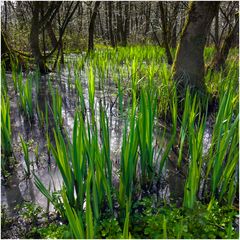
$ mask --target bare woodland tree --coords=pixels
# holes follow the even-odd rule
[[[91,51],[94,49],[94,35],[104,44],[114,47],[130,45],[136,43],[147,43],[159,45],[165,49],[168,63],[172,65],[173,59],[171,48],[175,48],[179,45],[173,68],[174,78],[178,79],[184,76],[185,81],[196,87],[203,89],[203,76],[204,72],[203,49],[205,45],[214,45],[216,49],[216,54],[210,65],[212,69],[219,70],[223,68],[231,47],[238,45],[238,17],[233,16],[238,10],[238,4],[234,2],[200,2],[193,2],[190,7],[187,2],[127,2],[115,1],[101,2],[63,2],[40,2],[36,1],[30,2],[5,2],[2,6],[2,46],[7,46],[2,49],[2,58],[11,55],[31,59],[33,58],[42,73],[48,72],[47,61],[56,52],[56,56],[53,68],[55,68],[59,58],[64,64],[64,51],[72,48]],[[17,36],[12,39],[8,36]]]

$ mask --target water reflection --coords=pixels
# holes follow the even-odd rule
[[[47,200],[39,191],[34,184],[32,179],[26,181],[23,174],[24,162],[20,145],[19,136],[20,132],[26,141],[33,140],[33,145],[29,148],[30,156],[36,174],[46,186],[51,185],[51,189],[60,190],[62,179],[54,160],[48,161],[51,159],[47,152],[45,130],[41,127],[35,114],[35,121],[31,124],[22,116],[17,105],[17,98],[12,91],[11,114],[13,138],[13,143],[17,160],[22,164],[17,166],[16,174],[9,179],[11,179],[8,185],[2,185],[2,204],[7,204],[10,213],[14,214],[14,207],[18,204],[28,201],[38,204],[43,207],[47,207]],[[48,81],[50,81],[54,89],[58,88],[61,95],[63,104],[62,108],[63,124],[67,134],[71,139],[73,128],[75,110],[78,104],[78,97],[73,85],[69,85],[69,74],[67,70],[60,75],[52,73],[48,75],[39,78],[39,86],[38,91],[33,93],[35,107],[37,103],[40,110],[45,116],[46,106],[52,106],[50,92],[48,88]],[[110,134],[110,140],[111,158],[113,162],[113,182],[117,182],[119,178],[117,171],[119,168],[122,134],[124,127],[124,122],[120,115],[118,104],[116,103],[117,89],[114,84],[107,85],[104,92],[98,89],[95,92],[95,113],[97,124],[100,114],[100,105],[104,106],[107,114]],[[172,155],[168,163],[162,184],[161,193],[162,198],[170,198],[177,199],[181,203],[185,180],[185,176],[176,169],[176,162],[177,156]],[[159,151],[164,149],[171,133],[165,133],[162,127],[158,126],[154,136],[154,143],[156,146],[155,157]],[[85,100],[86,108],[89,109],[87,77],[85,72],[81,72],[80,77],[83,89],[83,93]],[[51,141],[53,141],[53,134],[52,129],[54,125],[53,115],[49,109],[48,113],[49,125],[49,132]],[[34,150],[37,144],[39,145],[40,160],[36,165]],[[127,109],[129,103],[127,98],[123,98],[123,109]],[[90,112],[88,109],[87,113],[90,117]],[[7,77],[11,78],[11,74]],[[71,73],[72,77],[75,74]]]

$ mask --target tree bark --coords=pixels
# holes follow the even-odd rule
[[[217,10],[219,6],[219,2],[199,2],[191,2],[189,12],[181,38],[176,55],[175,61],[173,67],[173,77],[179,84],[184,86],[188,85],[201,91],[205,92],[204,77],[204,61],[203,57],[204,47],[206,43],[206,39],[213,19],[216,14]]]
[[[169,65],[170,63],[170,66],[173,62],[169,46],[168,41],[167,23],[166,12],[164,10],[163,6],[163,2],[159,2],[160,12],[161,15],[160,16],[162,24],[162,28],[163,42],[166,53],[167,58],[168,62]]]
[[[110,0],[108,3],[108,12],[109,28],[109,34],[112,47],[115,47],[114,35],[113,34],[112,17],[112,3]]]
[[[173,15],[171,19],[171,22],[173,22],[173,24],[171,32],[171,46],[172,48],[176,48],[177,42],[177,19],[179,8],[179,3],[181,2],[174,2],[175,5],[173,11]]]
[[[37,2],[33,2],[33,12],[31,28],[30,35],[30,44],[32,51],[32,53],[35,59],[36,64],[39,69],[40,73],[44,74],[48,72],[49,72],[49,70],[46,65],[43,57],[40,50],[39,43],[39,37],[40,31],[39,33],[40,28],[39,23],[39,16],[40,2],[36,1]]]
[[[122,12],[122,2],[117,2],[117,12],[118,10],[117,17],[117,41],[121,43],[119,44],[122,44],[122,41],[124,33],[123,27]]]
[[[95,2],[95,4],[93,12],[91,16],[91,18],[89,28],[89,35],[88,48],[88,52],[92,51],[94,48],[94,33],[95,21],[97,16],[97,12],[101,2],[100,1],[96,1],[98,2]]]
[[[150,27],[150,23],[151,9],[151,2],[149,2],[148,4],[147,2],[147,7],[145,15],[146,19],[145,32],[146,35],[149,31]]]
[[[125,2],[125,18],[124,29],[122,37],[122,45],[125,46],[127,45],[127,40],[129,33],[129,17],[130,19],[129,8],[130,2]]]

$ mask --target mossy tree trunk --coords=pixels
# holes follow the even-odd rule
[[[164,47],[165,49],[168,62],[169,65],[170,63],[170,66],[173,62],[172,57],[169,46],[168,39],[167,25],[167,21],[166,12],[163,5],[163,2],[159,2],[160,12],[160,16],[162,25],[162,29],[163,41]]]
[[[19,52],[13,49],[12,48],[7,42],[7,40],[5,35],[3,31],[1,33],[1,58],[2,64],[4,61],[5,68],[10,71],[12,66],[11,65],[12,62],[17,65],[18,69],[24,69],[25,67],[25,62],[23,58],[20,55],[21,52]],[[23,53],[22,55],[24,55]]]
[[[190,3],[190,7],[188,17],[185,24],[177,51],[173,67],[173,76],[174,80],[181,84],[180,86],[184,85],[184,86],[188,85],[201,91],[205,92],[204,77],[204,60],[203,55],[207,37],[213,19],[217,12],[220,2],[199,2],[195,1]]]

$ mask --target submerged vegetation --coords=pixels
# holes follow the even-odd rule
[[[10,217],[2,206],[2,229],[4,236],[9,237],[9,229],[17,222],[25,221],[24,230],[16,237],[33,238],[74,238],[78,239],[109,238],[157,238],[161,239],[222,238],[230,239],[238,237],[239,151],[239,135],[238,49],[232,47],[223,68],[219,72],[207,67],[203,80],[205,89],[194,86],[188,75],[182,74],[178,80],[178,67],[169,65],[169,53],[176,60],[180,50],[148,44],[140,45],[112,46],[97,44],[95,51],[91,49],[80,54],[63,54],[59,41],[58,53],[45,62],[48,54],[44,46],[44,58],[39,57],[34,65],[29,58],[22,69],[19,65],[19,58],[10,57],[11,72],[7,66],[7,59],[2,60],[1,71],[1,130],[2,182],[6,185],[20,185],[19,182],[26,182],[26,189],[35,200],[31,202],[21,195],[20,187],[16,186],[16,196],[20,196],[18,208],[13,202],[13,212],[18,214]],[[214,47],[205,47],[203,57],[206,64],[212,63],[215,52]],[[97,5],[95,5],[92,15],[96,13]],[[60,26],[60,34],[65,31]],[[35,51],[32,55],[36,61]],[[160,4],[161,13],[164,10]]]

